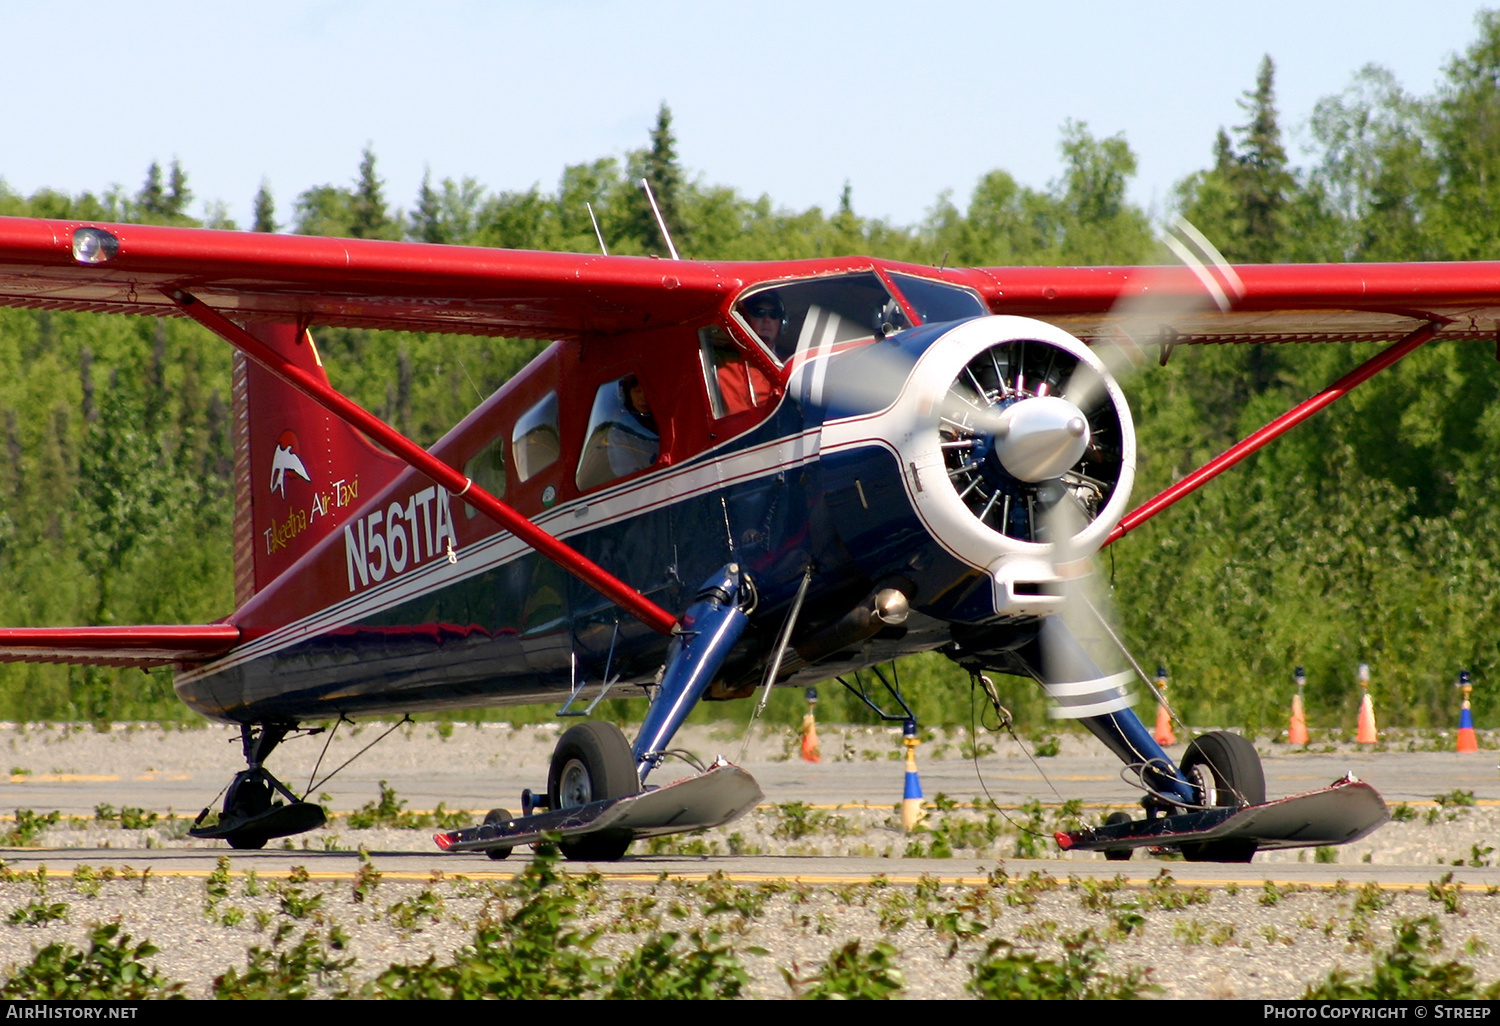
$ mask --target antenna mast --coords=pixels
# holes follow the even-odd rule
[[[649,201],[663,238],[666,242],[672,260],[680,260],[680,256],[675,248],[651,188],[648,180],[643,177],[641,183]]]
[[[599,226],[590,202],[586,202],[586,206],[601,249],[602,255],[608,256],[607,248]]]

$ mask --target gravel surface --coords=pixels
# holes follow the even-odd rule
[[[1360,979],[1388,955],[1399,923],[1416,920],[1429,962],[1459,961],[1484,985],[1500,980],[1500,888],[1444,885],[1448,866],[1499,864],[1500,807],[1484,793],[1473,806],[1459,794],[1397,806],[1398,819],[1359,843],[1336,849],[1262,854],[1254,865],[1316,860],[1350,865],[1431,867],[1431,884],[1408,888],[1197,887],[1172,880],[1173,861],[1138,858],[1122,868],[1154,885],[1127,887],[1035,872],[1029,856],[1057,858],[1056,849],[1028,831],[1047,834],[1074,814],[1095,822],[1111,805],[933,809],[924,833],[904,835],[891,805],[837,808],[782,802],[716,831],[637,844],[642,853],[874,856],[876,868],[899,874],[904,858],[952,854],[986,861],[989,882],[889,884],[878,878],[833,886],[673,879],[624,881],[575,876],[571,887],[580,935],[601,930],[592,948],[604,980],[662,931],[681,934],[671,964],[684,965],[694,930],[707,947],[729,947],[748,976],[745,996],[784,997],[813,987],[821,967],[854,940],[861,948],[849,976],[876,980],[884,944],[909,998],[960,998],[993,941],[1016,945],[996,951],[1056,960],[1097,951],[1094,979],[1133,978],[1142,995],[1172,998],[1294,998],[1336,969]],[[118,922],[126,933],[161,949],[147,960],[191,997],[212,997],[215,979],[232,969],[242,975],[254,947],[282,957],[281,984],[303,977],[312,994],[363,993],[392,964],[450,964],[481,922],[504,924],[527,897],[513,881],[438,875],[430,880],[367,871],[362,889],[352,872],[323,874],[310,857],[311,880],[253,871],[231,859],[219,878],[91,869],[47,874],[8,868],[0,882],[0,978],[8,978],[46,946],[60,941],[85,949],[96,924]],[[108,733],[0,725],[0,752],[28,779],[51,775],[216,779],[225,765],[226,731],[120,727]],[[431,803],[359,829],[347,814],[371,803],[368,774],[417,772],[440,745],[444,764],[479,766],[493,760],[495,727],[460,727],[444,739],[426,724],[381,755],[327,829],[287,844],[297,850],[431,851]],[[0,819],[10,844],[57,849],[128,849],[196,845],[182,836],[189,820],[148,804],[153,789],[140,784],[141,809],[69,816]],[[505,728],[510,768],[544,768],[556,730]],[[856,760],[885,760],[891,741],[884,731],[825,732]],[[770,730],[754,740],[748,760],[775,761],[789,754],[786,735]],[[923,749],[928,760],[957,759],[964,738],[938,736]],[[310,935],[302,950],[331,962],[326,973],[299,971],[289,954]],[[1064,738],[1058,759],[1092,746],[1087,739]],[[522,870],[529,862],[520,853],[494,869]],[[703,745],[725,740],[697,727]],[[1392,747],[1430,743],[1414,735]]]

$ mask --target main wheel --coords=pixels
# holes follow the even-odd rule
[[[1197,789],[1205,806],[1236,807],[1260,804],[1265,801],[1265,779],[1260,760],[1251,743],[1241,735],[1221,731],[1207,733],[1195,739],[1189,746],[1180,765],[1183,776]],[[1257,849],[1253,841],[1230,840],[1181,845],[1184,858],[1190,861],[1221,862],[1249,862]]]
[[[509,822],[512,818],[510,811],[503,808],[490,809],[484,820],[484,825]],[[512,847],[489,848],[485,853],[491,860],[502,860],[508,858],[513,851]]]
[[[552,756],[548,785],[549,807],[554,811],[582,806],[594,801],[631,795],[641,791],[635,759],[630,745],[619,728],[609,723],[590,721],[578,725],[566,732],[559,741]],[[631,834],[605,832],[562,841],[558,846],[565,857],[572,860],[614,861],[622,857],[632,840]]]
[[[1108,848],[1103,850],[1106,861],[1126,861],[1132,858],[1135,849],[1128,847],[1122,848]],[[1105,821],[1105,826],[1114,826],[1132,822],[1132,817],[1128,812],[1117,811],[1109,814]]]

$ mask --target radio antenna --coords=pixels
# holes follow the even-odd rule
[[[653,193],[648,180],[643,177],[641,183],[649,201],[663,238],[666,243],[671,259],[680,261],[680,257],[671,239],[668,230]]]
[[[590,202],[585,203],[603,255],[608,256],[607,248],[599,226]]]

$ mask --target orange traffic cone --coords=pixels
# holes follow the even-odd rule
[[[1288,740],[1290,744],[1304,745],[1309,744],[1303,700],[1303,692],[1306,682],[1306,676],[1303,666],[1297,666],[1294,675],[1294,680],[1297,686],[1297,690],[1293,697],[1291,717],[1288,732]]]
[[[1463,694],[1456,750],[1460,753],[1473,753],[1478,751],[1477,740],[1473,724],[1469,698],[1472,688],[1468,671],[1462,669],[1459,676],[1458,686],[1462,689]]]
[[[806,697],[808,704],[808,710],[804,717],[801,729],[802,735],[801,756],[804,762],[821,763],[820,747],[815,718],[815,708],[817,700],[817,692],[815,688],[807,688]]]
[[[1289,743],[1296,745],[1305,745],[1309,743],[1302,694],[1293,695],[1291,716],[1288,733]]]
[[[1159,745],[1171,745],[1176,743],[1176,738],[1172,727],[1170,715],[1164,703],[1159,703],[1154,734],[1154,738]],[[1165,696],[1167,684],[1166,670],[1159,664],[1156,685],[1159,694]]]
[[[1374,744],[1378,741],[1372,699],[1368,692],[1369,682],[1369,664],[1360,663],[1359,668],[1359,681],[1364,693],[1362,698],[1358,716],[1356,742],[1363,744]]]

